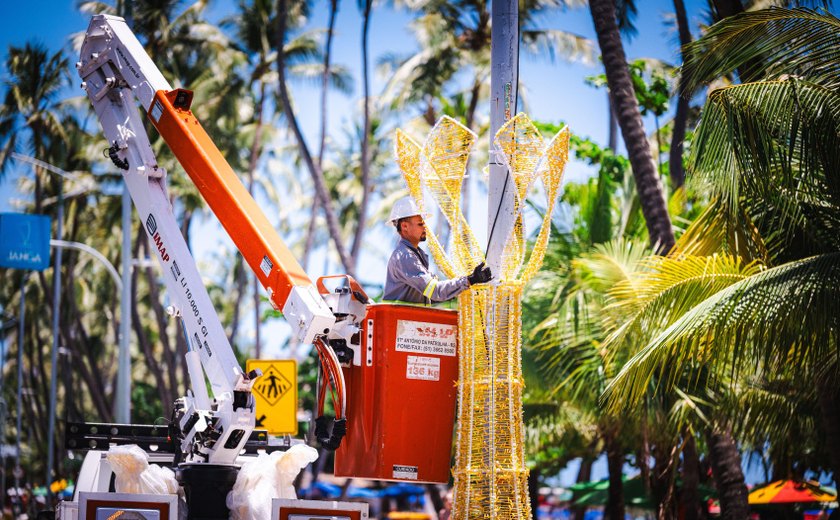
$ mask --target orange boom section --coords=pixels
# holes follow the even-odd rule
[[[220,152],[191,111],[192,92],[182,89],[176,89],[168,92],[158,91],[148,113],[151,120],[207,202],[261,283],[267,290],[271,301],[275,308],[282,309],[293,286],[312,285],[311,281]]]

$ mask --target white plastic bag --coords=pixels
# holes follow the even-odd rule
[[[179,485],[172,470],[153,464],[149,464],[146,452],[136,445],[127,445],[125,446],[114,446],[110,448],[106,457],[115,474],[115,491],[122,493],[145,494],[179,494]]]
[[[304,444],[297,444],[285,452],[277,451],[270,454],[262,453],[255,459],[247,462],[241,467],[234,485],[225,502],[231,513],[231,520],[269,520],[271,513],[271,502],[273,498],[297,498],[294,489],[294,481],[300,471],[318,458],[317,450]]]

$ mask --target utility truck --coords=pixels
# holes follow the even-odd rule
[[[284,449],[296,440],[272,444],[265,432],[255,431],[255,407],[252,388],[260,373],[246,373],[237,361],[173,213],[167,188],[167,170],[157,159],[145,130],[141,110],[161,135],[262,284],[274,309],[282,311],[296,341],[313,344],[321,366],[321,396],[329,384],[335,396],[336,421],[319,416],[315,434],[322,446],[336,451],[336,475],[422,482],[448,481],[457,372],[457,312],[403,305],[374,304],[354,279],[340,274],[338,287],[328,292],[324,277],[314,285],[191,111],[193,95],[189,90],[172,88],[122,18],[106,15],[92,16],[76,67],[107,141],[107,153],[122,175],[158,261],[171,303],[168,313],[179,321],[190,344],[186,357],[191,389],[174,403],[168,427],[82,423],[68,425],[67,447],[88,450],[73,498],[76,506],[84,492],[113,493],[113,474],[103,453],[114,444],[136,444],[150,452],[157,461],[172,467],[192,503],[216,500],[214,517],[225,518],[224,497],[244,460],[261,450]],[[415,337],[437,333],[448,342],[434,353],[425,351]]]

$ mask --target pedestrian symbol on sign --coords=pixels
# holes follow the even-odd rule
[[[289,390],[293,384],[271,364],[254,386],[254,391],[266,401],[271,406],[275,405]]]
[[[262,375],[256,380],[252,390],[255,402],[256,423],[258,428],[265,429],[270,435],[296,435],[298,427],[297,416],[298,397],[297,392],[297,365],[295,360],[278,360],[248,360],[246,364],[246,372],[258,369],[262,371]]]

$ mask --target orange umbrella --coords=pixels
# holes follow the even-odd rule
[[[755,489],[749,493],[748,502],[753,505],[764,504],[799,503],[830,502],[836,500],[838,496],[828,493],[817,484],[810,482],[799,482],[791,480],[779,480]]]

